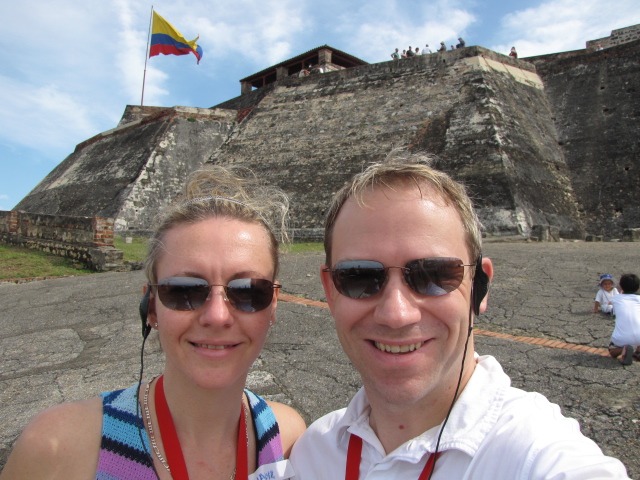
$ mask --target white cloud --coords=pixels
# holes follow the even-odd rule
[[[148,34],[148,28],[144,29],[144,23],[139,21],[143,15],[142,11],[133,9],[128,0],[113,0],[116,8],[117,24],[114,41],[117,46],[114,57],[116,69],[119,74],[116,78],[122,88],[129,103],[134,103],[132,99],[140,99],[142,91],[146,45]],[[160,82],[164,81],[165,77],[158,75],[154,77]],[[150,85],[149,90],[155,93],[156,85]]]
[[[44,85],[29,85],[4,77],[0,77],[0,103],[4,112],[0,118],[0,138],[28,147],[48,149],[60,149],[74,142],[78,143],[99,131],[99,126],[93,121],[90,106],[80,102],[70,92],[62,90],[59,85],[52,84]]]
[[[0,82],[0,102],[3,112],[0,118],[0,141],[42,150],[44,157],[51,157],[52,151],[61,159],[68,154],[74,145],[99,132],[113,126],[113,109],[122,110],[122,98],[119,93],[114,99],[111,94],[116,89],[112,86],[113,64],[109,59],[116,47],[104,40],[113,38],[114,18],[108,2],[87,3],[76,0],[61,0],[53,4],[25,0],[11,4],[10,18],[17,21],[4,22],[2,39],[0,39],[0,62],[3,66]],[[20,48],[9,48],[9,44],[17,38],[21,41]],[[7,7],[5,1],[0,10],[0,18]]]
[[[224,70],[228,61],[247,59],[267,65],[281,60],[294,53],[296,36],[305,28],[304,14],[305,2],[290,0],[221,0],[214,2],[201,0],[188,2],[176,1],[165,4],[154,3],[154,8],[189,40],[200,34],[199,43],[205,52],[203,58],[208,60],[201,65],[219,72]]]
[[[586,41],[609,36],[612,30],[640,23],[640,11],[637,0],[618,0],[609,8],[604,8],[601,0],[554,0],[542,3],[536,7],[512,12],[504,16],[501,23],[501,37],[511,39],[506,42],[490,47],[497,51],[508,51],[511,45],[516,45],[520,56],[528,56],[553,53],[586,48]]]
[[[390,2],[378,0],[355,7],[348,8],[348,12],[337,16],[332,27],[345,39],[345,48],[359,57],[371,62],[387,61],[391,52],[397,47],[401,52],[409,46],[422,48],[427,42],[433,47],[438,45],[441,40],[448,44],[457,43],[457,38],[476,20],[471,11],[447,2],[431,2],[409,5],[404,2]]]
[[[80,0],[60,0],[53,4],[32,0],[18,2],[1,2],[0,17],[16,20],[3,22],[3,34],[0,38],[0,97],[0,143],[40,149],[44,156],[65,157],[76,144],[95,134],[116,126],[126,104],[138,104],[142,95],[143,74],[145,78],[144,96],[146,105],[198,104],[198,92],[176,84],[188,76],[190,81],[211,79],[211,84],[222,81],[235,84],[239,78],[227,78],[229,68],[246,63],[260,69],[298,53],[295,39],[305,27],[304,4],[291,0],[279,0],[161,1],[154,7],[189,39],[199,34],[205,60],[196,66],[195,57],[166,60],[156,56],[148,60],[145,74],[145,61],[150,15],[150,6],[131,0],[113,0],[109,2],[84,2]],[[15,39],[20,39],[21,47],[15,48]],[[184,98],[176,98],[176,92],[181,93]]]

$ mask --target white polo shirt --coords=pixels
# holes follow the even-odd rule
[[[612,301],[614,308],[614,312],[616,316],[614,329],[612,334],[611,341],[614,345],[622,347],[629,344],[635,346],[640,346],[640,295],[632,294],[618,294],[613,297]]]
[[[581,433],[577,422],[562,415],[558,406],[551,403],[542,395],[523,391],[510,386],[510,380],[494,357],[477,357],[477,366],[471,378],[452,411],[441,440],[439,451],[443,452],[436,462],[433,479],[514,480],[523,479],[628,479],[625,468],[619,460],[605,456],[597,445]],[[313,423],[294,446],[290,459],[296,472],[296,480],[309,480],[316,479],[337,480],[344,479],[349,431],[364,439],[360,467],[360,480],[417,480],[429,456],[435,449],[440,426],[432,428],[387,454],[369,424],[370,407],[364,389],[360,389],[346,408],[332,412]]]

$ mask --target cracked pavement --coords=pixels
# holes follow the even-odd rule
[[[516,387],[538,391],[560,406],[565,415],[579,420],[583,432],[598,443],[605,453],[623,461],[631,478],[640,478],[640,361],[625,368],[601,352],[607,347],[614,320],[591,312],[599,273],[609,272],[618,280],[621,273],[640,273],[640,250],[637,243],[590,243],[578,242],[538,243],[487,241],[484,254],[494,261],[495,277],[490,291],[489,310],[476,320],[476,351],[496,356]],[[45,280],[22,284],[0,283],[0,468],[4,464],[14,440],[31,417],[44,408],[65,401],[91,397],[102,391],[130,386],[137,380],[141,339],[137,309],[144,277],[140,271]],[[328,309],[322,304],[324,297],[318,274],[324,257],[321,253],[283,255],[281,278],[284,292],[298,299],[279,302],[277,322],[248,379],[248,387],[269,398],[294,405],[309,422],[332,410],[344,407],[360,385],[360,379],[341,350]],[[152,335],[145,349],[145,375],[147,379],[161,371],[162,355],[157,341]],[[531,343],[531,338],[558,340],[565,343],[555,348]],[[572,345],[595,347],[600,353],[573,350]],[[482,332],[495,332],[499,336],[488,336]]]

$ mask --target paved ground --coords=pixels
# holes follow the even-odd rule
[[[640,477],[640,362],[624,368],[605,354],[613,322],[609,317],[591,313],[598,274],[607,271],[617,276],[628,271],[640,273],[640,249],[637,243],[487,243],[484,253],[494,260],[496,272],[491,292],[489,311],[477,320],[476,347],[480,354],[492,354],[499,359],[517,387],[541,392],[560,405],[565,414],[579,419],[584,433],[594,439],[606,453],[622,459],[633,479]],[[11,445],[29,418],[40,409],[63,401],[89,397],[101,391],[127,386],[136,381],[139,365],[140,330],[137,309],[143,278],[141,272],[95,274],[87,277],[55,279],[22,284],[0,284],[0,467],[4,464]],[[250,375],[250,387],[260,393],[296,406],[309,422],[330,410],[344,406],[359,386],[359,378],[340,349],[318,280],[318,269],[323,257],[319,254],[286,255],[281,276],[288,301],[280,302],[278,317],[266,347]],[[147,378],[159,371],[162,359],[156,341],[146,347],[145,364]]]

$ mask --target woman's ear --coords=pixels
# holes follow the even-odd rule
[[[273,294],[272,304],[268,307],[270,310],[269,323],[269,327],[273,326],[276,322],[276,315],[278,299],[280,292],[281,288],[273,288],[274,293]],[[274,280],[274,284],[278,284],[280,283]]]
[[[151,288],[147,284],[144,289],[148,289],[149,300],[148,301],[148,305],[147,324],[150,326],[155,326],[158,322],[157,318],[156,301],[156,296]]]
[[[322,265],[320,268],[320,276],[323,287],[329,308],[332,308],[333,301],[337,292],[335,289],[332,278],[331,273],[326,265]]]
[[[149,326],[149,322],[148,318],[149,310],[150,296],[151,290],[146,283],[143,288],[143,295],[140,301],[139,306],[139,313],[141,322],[142,334],[143,338],[145,338],[149,335],[151,327]]]

